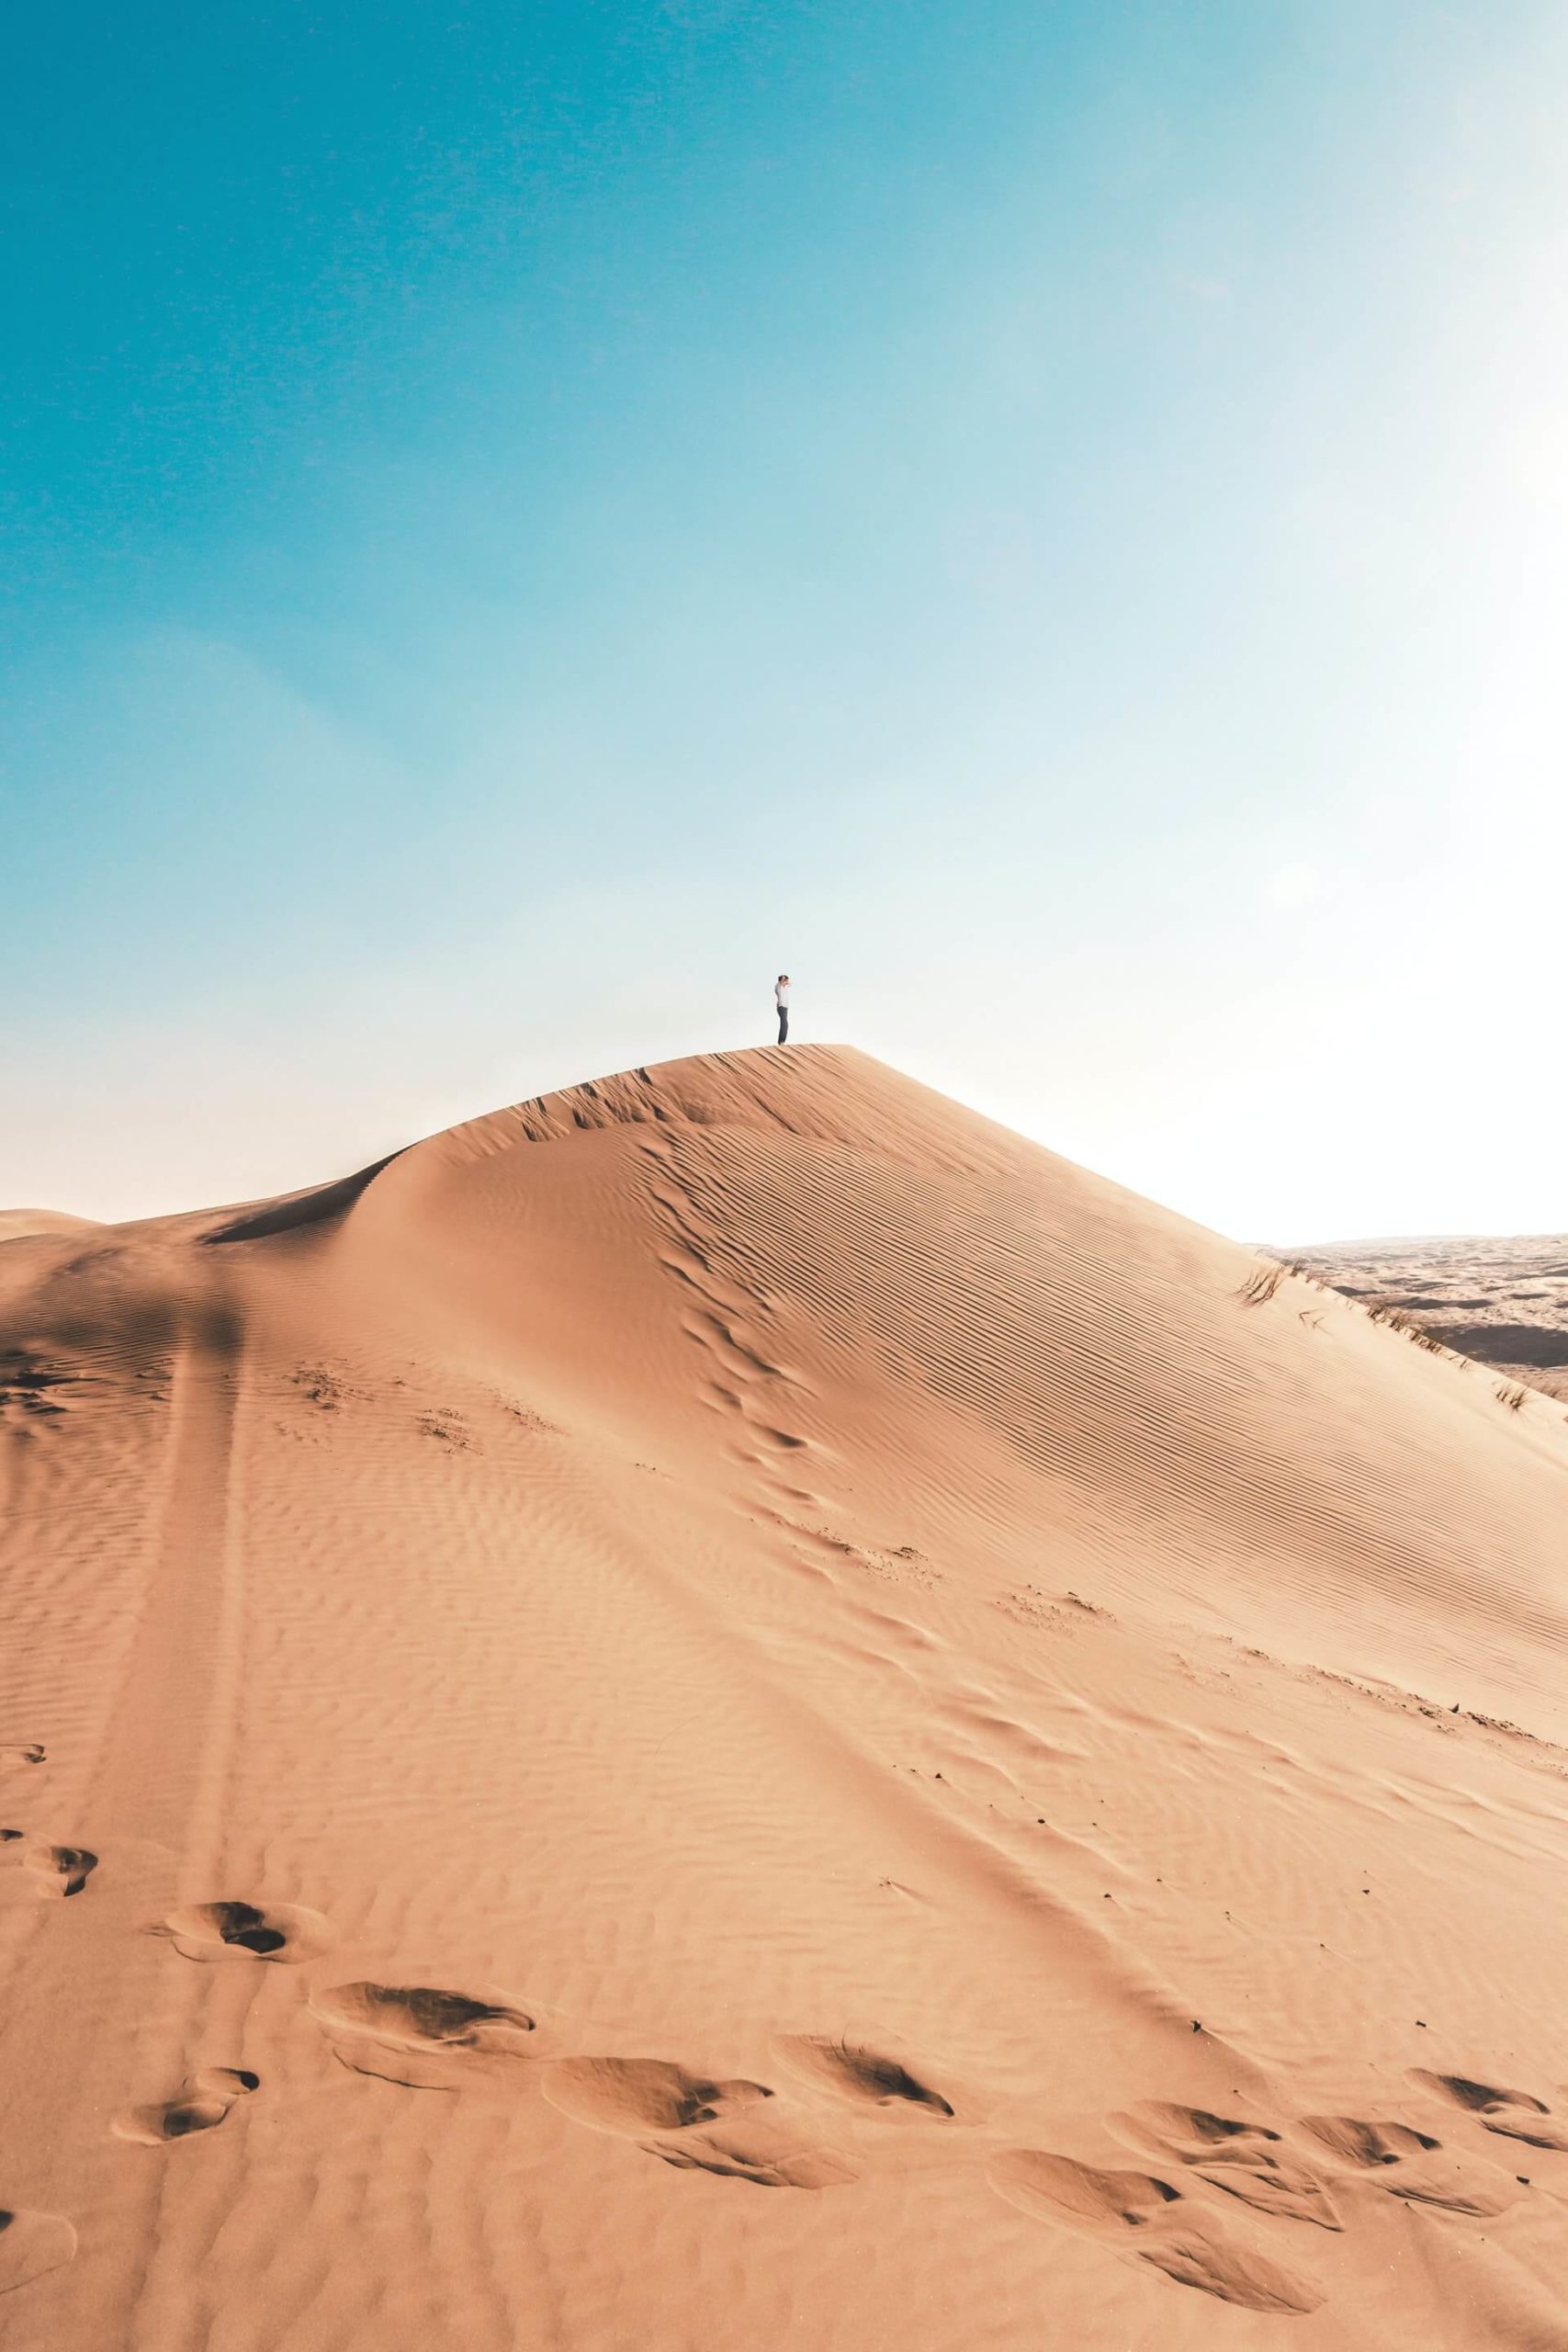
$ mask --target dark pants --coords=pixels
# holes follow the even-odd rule
[[[779,1026],[777,1042],[781,1045],[787,1041],[789,1018],[787,1006],[781,1004],[778,1008],[778,1019]]]

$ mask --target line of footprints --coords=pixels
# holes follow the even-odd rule
[[[748,2079],[715,2080],[672,2061],[551,2052],[557,2038],[548,2019],[513,2001],[429,1986],[361,1981],[312,1989],[308,2003],[341,2064],[412,2088],[449,2093],[531,2083],[555,2109],[578,2123],[627,2139],[664,2164],[767,2188],[818,2192],[848,2186],[870,2172],[950,2159],[979,2164],[995,2192],[1034,2220],[1091,2238],[1176,2283],[1254,2311],[1288,2315],[1315,2311],[1325,2298],[1312,2279],[1260,2253],[1225,2223],[1227,2207],[1298,2230],[1343,2231],[1358,2189],[1374,2189],[1457,2218],[1492,2218],[1532,2184],[1410,2123],[1324,2114],[1280,2120],[1280,2127],[1168,2102],[1147,2100],[1107,2120],[1113,2134],[1160,2169],[1101,2168],[1040,2147],[998,2147],[973,2103],[931,2086],[895,2056],[825,2036],[779,2035],[770,2045],[791,2092]],[[299,1906],[225,1900],[177,1909],[156,1928],[190,1961],[302,1964],[330,1949],[333,1930],[322,1916]],[[1410,2080],[1427,2099],[1519,2149],[1568,2154],[1568,2130],[1536,2096],[1437,2071],[1413,2070]],[[262,2087],[257,2074],[243,2067],[206,2066],[169,2098],[125,2111],[111,2127],[126,2141],[162,2146],[214,2130]],[[76,2233],[64,2216],[0,2208],[0,2293],[20,2287],[73,2258]],[[0,1868],[12,1857],[45,1894],[66,1898],[86,1888],[94,1856],[0,1830]],[[927,2135],[917,2151],[905,2134]]]

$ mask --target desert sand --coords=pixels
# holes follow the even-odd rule
[[[842,1048],[798,1046],[642,1069],[483,1117],[310,1195],[127,1226],[31,1231],[0,1246],[0,1450],[5,1483],[0,1757],[0,2334],[6,2352],[1077,2352],[1568,2346],[1568,2046],[1561,1989],[1568,1810],[1568,1425],[1548,1397],[1499,1398],[1495,1378]]]
[[[1495,1366],[1510,1380],[1568,1401],[1568,1235],[1511,1237],[1454,1237],[1337,1243],[1284,1253],[1371,1308],[1390,1309],[1444,1345]]]
[[[92,1229],[95,1221],[62,1212],[36,1209],[0,1211],[0,1242],[19,1238],[73,1232],[82,1233]]]

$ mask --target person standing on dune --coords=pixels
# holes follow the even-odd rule
[[[782,1045],[787,1041],[788,1032],[790,981],[788,973],[781,973],[778,977],[775,987],[775,1001],[778,1015],[778,1044]]]

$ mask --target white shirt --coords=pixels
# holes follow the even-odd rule
[[[789,1001],[790,989],[788,981],[780,981],[775,988],[775,1002],[781,1009],[786,1007]]]

